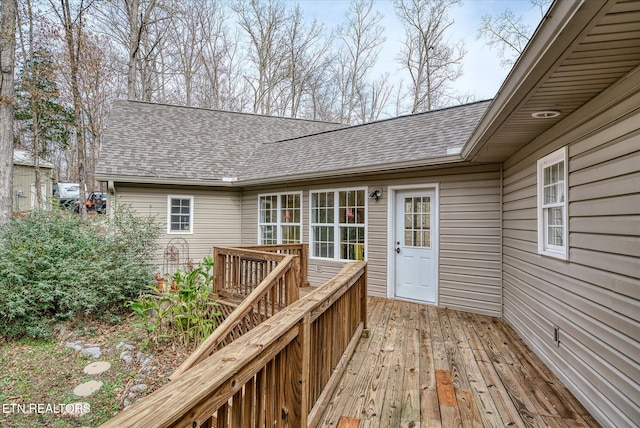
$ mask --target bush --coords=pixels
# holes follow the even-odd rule
[[[147,336],[144,346],[152,343],[157,346],[164,339],[188,347],[197,346],[209,336],[217,326],[216,318],[221,313],[216,310],[217,304],[209,298],[212,293],[212,276],[213,260],[212,256],[206,256],[200,264],[190,270],[178,270],[170,277],[170,287],[168,284],[161,290],[154,286],[148,287],[151,292],[142,295],[137,299],[127,303],[139,320],[141,326],[145,329]]]
[[[153,256],[160,228],[151,217],[136,217],[127,207],[119,207],[111,219],[102,216],[84,222],[76,215],[61,210],[33,212],[25,218],[15,219],[0,229],[0,335],[7,337],[18,337],[22,336],[45,337],[50,335],[50,327],[54,322],[70,319],[80,315],[97,318],[122,309],[123,302],[136,297],[147,285],[153,282],[153,268],[148,262]]]

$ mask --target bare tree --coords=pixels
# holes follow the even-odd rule
[[[83,43],[83,54],[79,70],[79,84],[82,95],[82,112],[85,124],[85,141],[87,141],[87,165],[86,170],[87,181],[91,186],[95,186],[95,166],[100,152],[103,134],[105,130],[107,117],[109,113],[110,101],[115,97],[117,86],[115,82],[117,78],[116,71],[110,65],[110,58],[114,55],[109,44],[105,37],[94,34],[87,34],[85,31]]]
[[[287,56],[285,66],[285,79],[287,87],[282,102],[280,114],[295,117],[303,115],[302,107],[303,99],[311,90],[310,85],[315,81],[314,77],[328,66],[330,61],[328,55],[331,39],[323,37],[325,30],[323,25],[314,20],[310,25],[306,25],[300,6],[296,6],[289,16],[286,37]]]
[[[126,52],[127,98],[150,101],[153,97],[161,67],[157,63],[168,28],[172,10],[170,6],[172,2],[160,0],[115,0],[107,2],[100,2],[96,15],[101,31],[113,38]]]
[[[6,224],[12,216],[13,201],[12,194],[13,154],[13,140],[14,96],[14,70],[15,58],[17,5],[15,0],[2,0],[0,7],[0,70],[1,74],[0,83],[0,226]]]
[[[284,76],[283,67],[287,57],[286,44],[283,29],[287,24],[288,18],[284,3],[280,0],[268,0],[264,2],[257,0],[237,1],[233,6],[233,10],[237,13],[240,27],[245,31],[249,41],[249,60],[254,67],[255,75],[246,77],[253,90],[253,113],[272,114],[275,109],[277,94],[277,87],[282,83]]]
[[[381,13],[373,11],[373,2],[369,0],[353,0],[349,9],[345,23],[337,29],[337,38],[340,42],[335,69],[335,78],[341,93],[339,118],[341,122],[349,124],[355,120],[356,109],[359,99],[359,92],[367,80],[368,75],[376,64],[381,45],[386,40],[383,36],[384,28],[380,23],[383,17]]]
[[[150,0],[143,4],[143,0],[124,0],[124,4],[128,23],[128,60],[127,83],[128,92],[127,94],[129,99],[136,99],[136,67],[141,56],[140,51],[143,41],[147,39],[148,32],[151,21],[151,17],[156,5],[156,0]],[[151,45],[151,51],[156,46]]]
[[[201,15],[207,4],[201,1],[196,2],[183,0],[182,2],[178,3],[175,12],[170,21],[168,34],[168,38],[170,45],[171,54],[175,55],[177,74],[183,78],[180,86],[184,95],[183,103],[187,106],[192,106],[192,95],[195,77],[203,65],[202,58],[202,53],[206,39],[205,29],[202,23],[202,19]]]
[[[86,156],[86,148],[85,133],[82,111],[82,99],[80,91],[79,80],[80,61],[82,60],[82,53],[84,30],[84,20],[86,11],[92,6],[94,0],[80,0],[73,11],[71,5],[71,0],[61,0],[58,8],[53,0],[49,0],[52,8],[64,29],[64,38],[67,50],[68,73],[73,103],[78,173],[78,180],[80,187],[79,198],[81,202],[79,206],[82,218],[86,220],[87,214],[86,205],[82,202],[86,201],[86,172],[85,168]]]
[[[487,14],[482,16],[480,26],[477,32],[477,38],[483,38],[486,45],[497,49],[501,62],[501,66],[505,68],[511,68],[524,50],[533,32],[533,28],[530,25],[526,24],[522,15],[516,15],[511,9],[507,8],[497,16]],[[542,18],[551,0],[529,0],[532,8],[536,8]]]
[[[358,123],[365,123],[378,120],[386,107],[393,92],[394,86],[389,81],[390,74],[386,73],[376,80],[366,83],[359,88],[358,95],[359,100],[358,102],[360,113],[358,119]]]
[[[341,99],[341,94],[338,86],[333,80],[334,75],[327,69],[318,69],[311,77],[309,84],[309,93],[307,110],[309,110],[308,117],[314,120],[333,122],[339,121],[339,111],[336,111],[336,107]],[[328,67],[333,65],[332,57],[327,58]]]
[[[398,60],[411,76],[411,84],[409,88],[409,94],[412,100],[410,109],[412,113],[428,110],[441,106],[450,92],[449,84],[462,75],[461,61],[466,53],[462,44],[452,45],[446,40],[446,32],[454,22],[448,16],[448,10],[453,6],[459,4],[461,0],[397,0],[395,4],[397,16],[403,23],[405,30],[405,39],[401,50],[398,55]]]

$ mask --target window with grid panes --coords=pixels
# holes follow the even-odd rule
[[[310,192],[311,208],[311,255],[315,257],[342,260],[365,260],[366,212],[366,194],[365,189]]]
[[[189,234],[193,233],[193,196],[178,196],[168,195],[168,202],[167,225],[167,233],[172,234],[178,234],[180,233]]]
[[[301,192],[295,193],[285,193],[265,195],[259,195],[259,242],[262,245],[275,244],[291,244],[301,242],[301,225],[302,219],[301,212]]]
[[[568,185],[567,181],[566,148],[562,148],[546,156],[538,161],[537,179],[538,183],[538,253],[546,255],[566,259],[567,255],[567,238],[568,234],[567,227],[567,193]]]

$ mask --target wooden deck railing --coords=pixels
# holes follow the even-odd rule
[[[178,377],[187,370],[211,355],[222,347],[227,345],[277,313],[299,299],[299,282],[298,278],[299,264],[299,257],[291,255],[284,255],[282,260],[278,264],[262,281],[224,320],[214,331],[181,365],[171,376],[172,381]],[[234,256],[226,259],[232,263],[243,263],[242,258]]]
[[[328,402],[366,324],[366,262],[356,262],[346,265],[336,277],[218,351],[214,357],[206,359],[106,423],[102,427],[246,427],[286,426],[290,427],[315,426]]]
[[[257,249],[250,249],[231,247],[215,247],[214,252],[214,292],[223,298],[239,301],[247,297],[288,255],[274,252],[263,251]],[[292,296],[281,296],[289,302],[295,301]],[[297,270],[300,271],[300,257],[297,257]]]
[[[241,248],[252,250],[257,250],[282,254],[289,254],[299,256],[300,260],[300,279],[302,286],[310,286],[307,275],[308,263],[308,244],[304,243],[300,243],[298,244],[287,244],[271,245],[249,246],[242,246]]]

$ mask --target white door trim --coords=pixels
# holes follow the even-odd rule
[[[439,306],[439,237],[440,233],[439,224],[439,183],[425,183],[419,184],[388,186],[387,189],[388,194],[387,198],[388,202],[387,211],[387,277],[387,298],[391,299],[395,298],[395,244],[394,237],[395,233],[396,209],[396,193],[399,191],[417,189],[431,190],[435,192],[435,210],[434,227],[436,232],[433,236],[433,245],[435,265],[435,284],[436,288],[435,305]]]

